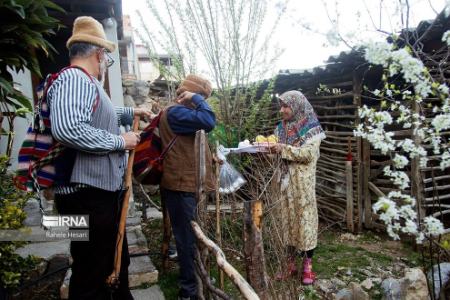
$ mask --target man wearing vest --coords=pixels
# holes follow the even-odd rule
[[[167,207],[176,243],[180,268],[179,283],[180,287],[179,299],[197,299],[197,287],[194,266],[194,253],[196,239],[189,221],[196,219],[197,205],[195,194],[196,188],[195,145],[195,132],[202,129],[209,133],[215,126],[215,116],[212,110],[205,100],[211,95],[212,89],[210,82],[196,75],[188,75],[182,82],[177,90],[177,104],[168,108],[163,112],[159,126],[163,149],[177,136],[173,147],[168,151],[163,163],[163,175],[160,186],[162,198]],[[215,190],[215,183],[212,171],[212,157],[210,149],[206,145],[206,172],[205,187],[206,193]]]
[[[126,238],[123,243],[122,262],[119,287],[112,295],[106,284],[106,280],[113,270],[120,207],[119,198],[122,188],[123,176],[126,165],[125,150],[134,148],[139,141],[139,135],[131,132],[120,134],[120,117],[124,114],[143,116],[149,116],[150,112],[138,109],[119,107],[114,107],[109,97],[102,87],[106,70],[113,62],[108,53],[114,52],[116,45],[107,40],[102,25],[92,17],[79,17],[74,21],[73,33],[67,43],[72,68],[64,70],[49,88],[47,96],[50,112],[51,127],[54,138],[67,147],[61,159],[56,162],[56,170],[59,178],[55,186],[55,205],[60,214],[89,215],[89,242],[72,241],[70,250],[73,261],[71,266],[72,272],[69,288],[69,299],[133,299],[128,286],[128,271],[129,259]]]

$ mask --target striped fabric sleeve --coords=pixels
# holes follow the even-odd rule
[[[131,116],[133,119],[134,115],[134,108],[132,107],[117,107],[119,106],[115,107],[115,111],[118,117],[118,124],[120,127],[121,123],[121,119],[122,115],[127,114]]]
[[[56,140],[69,147],[88,152],[101,154],[116,150],[123,150],[125,146],[124,139],[118,135],[112,134],[107,131],[93,127],[90,125],[94,103],[97,97],[97,88],[80,70],[70,70],[64,71],[52,85],[48,94],[50,102],[50,116],[52,129],[52,133]]]

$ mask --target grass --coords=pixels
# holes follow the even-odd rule
[[[392,265],[399,264],[410,267],[418,267],[422,261],[420,253],[415,252],[408,243],[404,244],[390,241],[387,236],[369,231],[353,236],[336,229],[331,229],[320,233],[318,246],[314,256],[314,269],[319,279],[331,279],[336,278],[347,284],[351,282],[359,283],[368,278],[367,271],[375,277],[382,277],[378,270],[392,269]],[[162,237],[162,220],[150,220],[142,227],[148,239],[148,243],[152,258],[158,270],[162,270],[160,252]],[[178,273],[178,263],[170,261],[168,270],[164,273],[160,272],[159,284],[167,300],[177,299],[178,287],[177,281]],[[238,251],[242,252],[242,222],[230,220],[223,218],[223,244]],[[296,298],[307,300],[319,299],[323,297],[318,287],[302,287],[297,283],[293,281],[290,285],[292,291],[298,295]],[[225,253],[228,260],[245,278],[245,267],[242,258],[238,259],[237,255],[224,247]],[[239,293],[230,280],[225,279],[225,292],[235,299],[239,297]],[[381,299],[380,282],[374,282],[374,286],[368,291],[371,299]],[[211,257],[211,276],[215,281],[217,287],[219,281],[218,270],[213,257]],[[266,252],[266,263],[270,265],[270,261],[278,261],[273,257],[276,253]],[[402,268],[400,271],[392,271],[392,276],[401,277]],[[283,286],[278,283],[271,283],[278,290],[283,290]],[[352,238],[346,241],[343,237],[348,235]],[[276,270],[276,266],[267,269]]]

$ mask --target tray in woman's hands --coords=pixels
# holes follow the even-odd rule
[[[260,147],[265,147],[269,148],[277,144],[277,142],[253,142],[253,146]]]

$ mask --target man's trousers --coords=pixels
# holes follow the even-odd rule
[[[121,200],[121,191],[111,192],[95,188],[82,188],[74,193],[66,195],[55,195],[55,203],[59,214],[64,215],[89,215],[89,241],[71,241],[70,252],[73,259],[72,267],[72,274],[69,287],[69,299],[84,300],[92,299],[105,300],[115,299],[126,300],[133,299],[129,290],[128,281],[128,267],[130,262],[126,237],[124,237],[122,252],[122,264],[119,279],[120,283],[118,289],[111,291],[106,284],[106,280],[113,270],[117,235],[120,216]]]
[[[194,262],[196,242],[196,238],[190,223],[191,221],[196,219],[197,205],[194,193],[175,191],[165,189],[161,189],[161,193],[162,199],[165,203],[169,216],[176,244],[178,255],[178,260],[180,268],[179,282],[180,288],[180,296],[188,298],[191,297],[193,298],[197,296],[197,286]]]

